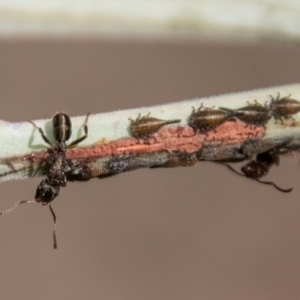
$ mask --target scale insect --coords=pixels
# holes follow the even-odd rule
[[[270,108],[265,104],[264,106],[260,104],[255,100],[254,104],[252,104],[248,102],[248,106],[236,109],[231,109],[223,107],[218,108],[220,109],[227,112],[235,112],[237,113],[236,117],[243,122],[246,123],[246,126],[251,125],[257,126],[261,126],[265,127],[266,123],[271,119],[272,115]]]
[[[162,120],[157,118],[151,117],[150,118],[150,113],[147,113],[149,114],[141,117],[140,113],[137,118],[134,120],[130,118],[129,117],[130,123],[130,130],[132,135],[139,140],[142,139],[146,140],[147,144],[149,139],[151,137],[156,138],[152,135],[154,134],[160,129],[164,126],[169,124],[178,123],[182,121],[180,119],[166,120]]]
[[[292,119],[294,122],[295,120],[292,116],[300,111],[300,101],[293,99],[290,98],[291,94],[285,97],[280,98],[280,94],[279,92],[276,98],[276,99],[271,95],[270,94],[271,100],[270,105],[270,109],[275,120],[275,121],[280,120],[282,125],[284,123],[283,120],[286,119]]]
[[[53,245],[55,249],[57,248],[56,229],[56,216],[51,206],[50,202],[54,200],[59,194],[60,188],[66,186],[67,182],[67,176],[68,172],[75,172],[74,166],[66,158],[66,150],[78,144],[88,137],[88,128],[87,124],[89,113],[87,115],[83,125],[84,131],[84,135],[67,145],[66,144],[70,137],[72,132],[72,125],[70,117],[64,113],[56,113],[52,119],[53,133],[56,143],[54,144],[48,139],[41,128],[36,125],[33,121],[28,121],[37,129],[38,129],[44,141],[50,146],[49,151],[50,153],[46,160],[46,169],[44,177],[37,188],[34,200],[22,200],[18,202],[12,207],[0,213],[1,216],[9,213],[21,204],[30,203],[40,203],[43,205],[49,205],[50,210],[53,217]]]
[[[203,104],[201,104],[201,106],[196,110],[193,106],[192,109],[192,113],[190,116],[188,125],[194,129],[195,134],[199,131],[203,134],[208,135],[208,133],[207,132],[211,130],[215,130],[216,128],[224,123],[231,118],[235,117],[239,114],[238,113],[234,111],[232,112],[228,112],[223,110],[211,108],[204,108]]]

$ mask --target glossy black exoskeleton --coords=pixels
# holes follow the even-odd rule
[[[45,176],[40,183],[37,188],[34,200],[23,200],[18,202],[11,208],[0,213],[0,215],[4,215],[10,212],[18,206],[18,205],[26,203],[42,203],[43,206],[48,204],[54,220],[54,228],[53,232],[54,248],[57,248],[56,233],[56,216],[50,204],[51,201],[59,195],[60,187],[65,187],[67,182],[67,173],[77,172],[71,161],[66,159],[66,150],[71,147],[76,145],[84,140],[88,135],[88,128],[87,123],[89,114],[87,114],[85,121],[83,125],[84,131],[84,135],[80,138],[77,139],[68,145],[66,145],[66,141],[68,141],[72,132],[72,126],[70,117],[64,113],[58,113],[52,118],[53,133],[56,143],[55,145],[48,139],[41,128],[36,125],[33,121],[28,121],[37,129],[38,129],[44,141],[52,147],[49,150],[50,153],[46,160]]]
[[[277,95],[276,99],[272,96],[270,94],[271,100],[270,105],[270,109],[275,120],[280,120],[283,125],[283,119],[290,119],[294,120],[295,119],[291,116],[294,114],[298,113],[300,110],[300,101],[293,99],[290,98],[291,94],[285,97],[280,98],[280,94],[278,92],[278,97]]]
[[[180,119],[166,120],[162,120],[157,118],[151,117],[150,116],[150,112],[149,114],[142,117],[140,113],[136,119],[137,120],[131,120],[133,119],[129,118],[130,122],[130,129],[133,136],[139,140],[140,139],[146,139],[147,143],[150,137],[160,129],[164,126],[168,124],[178,123],[182,121]]]
[[[204,134],[208,136],[207,132],[211,130],[215,130],[216,128],[224,123],[231,118],[235,117],[239,114],[234,111],[230,112],[228,112],[223,110],[211,108],[204,108],[203,104],[201,104],[201,105],[197,110],[193,107],[192,113],[190,116],[188,125],[193,128],[195,133],[199,131]]]
[[[261,126],[265,127],[266,123],[271,119],[272,115],[270,108],[265,105],[265,106],[261,105],[256,100],[255,103],[251,105],[248,101],[248,106],[236,109],[231,109],[223,107],[218,108],[220,109],[227,112],[234,112],[238,113],[236,117],[243,122],[247,124],[246,126],[251,125],[257,126]]]
[[[283,189],[279,187],[274,183],[272,182],[268,182],[259,180],[259,177],[260,178],[266,175],[269,171],[272,165],[276,164],[277,166],[279,163],[279,156],[271,151],[267,152],[261,153],[256,156],[256,159],[251,161],[242,167],[241,170],[244,174],[241,174],[235,170],[231,165],[225,164],[230,170],[241,176],[245,176],[246,177],[257,181],[261,183],[269,185],[273,185],[279,191],[287,193],[292,191],[293,189],[294,188],[287,189]]]

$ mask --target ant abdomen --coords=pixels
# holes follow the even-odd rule
[[[52,121],[53,127],[53,132],[55,139],[59,142],[64,142],[68,140],[69,140],[70,137],[72,132],[72,125],[70,117],[67,114],[63,113],[58,113],[53,117]]]

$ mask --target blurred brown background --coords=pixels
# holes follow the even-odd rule
[[[102,180],[95,179],[85,183],[69,183],[52,204],[58,218],[58,250],[52,249],[52,218],[48,208],[37,205],[24,206],[0,220],[1,254],[1,299],[103,299],[107,300],[220,299],[238,300],[243,299],[300,299],[300,236],[299,163],[294,157],[282,158],[280,167],[274,167],[267,178],[284,188],[295,187],[291,194],[280,193],[272,187],[259,184],[231,173],[224,166],[211,163],[200,163],[194,168],[141,170]],[[41,39],[37,40],[0,40],[0,56],[1,120],[16,121],[52,117],[56,111],[65,111],[74,116],[177,101],[232,92],[300,82],[300,46],[271,44],[243,45],[196,42],[116,40],[88,40]],[[33,198],[39,179],[1,183],[1,210],[9,207],[18,200]]]

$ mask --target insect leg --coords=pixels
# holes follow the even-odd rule
[[[29,122],[33,124],[36,129],[38,129],[44,141],[48,144],[53,148],[55,148],[55,147],[45,135],[42,129],[35,124],[34,122],[29,120]]]
[[[88,113],[85,120],[83,124],[84,132],[85,134],[80,138],[79,138],[71,143],[71,144],[68,145],[68,147],[71,147],[81,142],[85,139],[87,138],[88,134],[88,128],[87,124],[88,118],[90,113]]]
[[[51,213],[53,217],[53,245],[54,249],[57,249],[57,245],[56,230],[56,216],[50,204],[49,205],[49,206]]]

